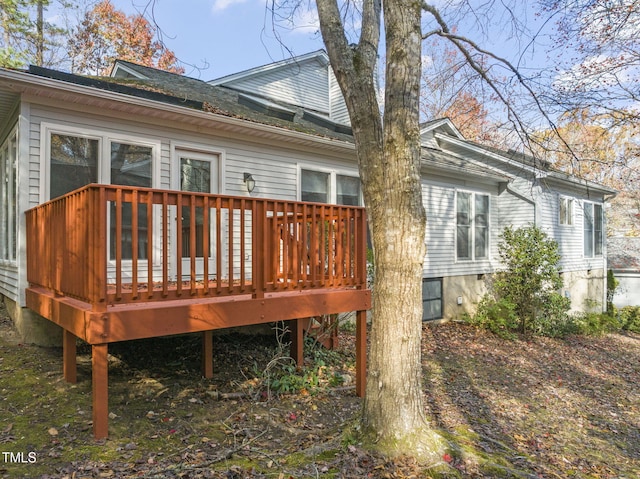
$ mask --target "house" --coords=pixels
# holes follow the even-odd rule
[[[479,299],[487,290],[487,278],[500,267],[497,249],[500,234],[506,226],[518,227],[535,224],[558,242],[561,256],[560,266],[564,283],[563,295],[571,300],[572,312],[603,311],[606,306],[606,261],[605,218],[606,201],[615,195],[615,190],[554,170],[550,165],[535,158],[512,151],[502,151],[465,140],[449,120],[443,119],[424,124],[422,130],[423,160],[423,196],[428,218],[426,237],[428,249],[424,267],[424,319],[461,318],[463,314],[473,312]]]
[[[173,190],[187,189],[233,195],[358,205],[362,202],[347,111],[324,51],[318,51],[206,82],[118,60],[109,78],[93,79],[35,67],[25,72],[4,70],[0,73],[1,167],[3,188],[1,217],[0,290],[17,318],[26,304],[25,210],[91,182],[123,184]],[[615,191],[553,170],[549,165],[514,152],[500,151],[465,140],[448,118],[422,124],[423,165],[423,195],[429,221],[425,237],[429,249],[424,264],[424,319],[457,318],[473,309],[486,287],[484,279],[499,267],[497,251],[498,235],[506,225],[537,224],[559,241],[566,294],[576,311],[605,307],[606,246],[603,235],[605,202]],[[206,174],[206,184],[193,185],[191,175]],[[244,176],[251,175],[256,189],[248,193]],[[35,323],[26,320],[23,334]],[[73,160],[81,153],[82,161]]]
[[[608,266],[612,271],[618,283],[613,298],[613,305],[619,308],[626,306],[640,306],[640,238],[636,237],[617,237],[608,238],[607,242],[608,248]]]
[[[107,345],[114,341],[187,332],[202,332],[205,375],[211,375],[211,329],[281,320],[292,320],[296,358],[301,358],[300,318],[349,311],[357,311],[357,391],[364,392],[364,323],[371,299],[366,284],[366,226],[349,117],[324,50],[206,82],[118,60],[108,78],[92,78],[36,67],[23,71],[0,69],[0,292],[24,340],[43,342],[48,338],[63,343],[65,379],[75,381],[75,343],[77,336],[92,345],[94,378],[94,434],[100,437],[107,433]],[[483,146],[466,140],[448,118],[422,124],[422,190],[428,217],[423,287],[424,320],[457,318],[472,311],[486,289],[486,280],[498,267],[497,237],[506,225],[538,224],[560,243],[566,294],[576,311],[604,309],[606,287],[605,202],[615,191],[562,173],[530,157]]]

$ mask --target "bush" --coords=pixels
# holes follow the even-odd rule
[[[563,337],[569,334],[592,335],[600,335],[616,331],[620,329],[620,323],[616,318],[606,313],[582,313],[571,315],[563,334],[558,335],[557,337]]]
[[[618,310],[618,315],[620,326],[623,330],[640,333],[640,306],[626,306]]]
[[[531,226],[515,229],[511,227],[504,228],[498,248],[499,254],[505,269],[494,274],[491,294],[487,295],[480,303],[476,315],[470,318],[470,322],[484,327],[504,337],[512,336],[515,330],[519,330],[522,334],[529,333],[552,336],[563,335],[565,330],[570,328],[567,323],[570,300],[558,293],[563,285],[558,266],[560,258],[557,242],[549,237],[539,227]]]
[[[611,315],[615,314],[615,308],[613,304],[613,299],[616,290],[620,282],[614,276],[613,270],[609,269],[607,272],[607,300],[606,305],[607,303],[607,313]]]
[[[469,323],[488,330],[501,337],[512,340],[515,336],[513,332],[518,326],[519,322],[517,314],[515,312],[516,306],[507,299],[504,298],[497,300],[490,296],[486,296],[480,301],[475,315],[465,317]]]
[[[561,322],[566,320],[566,314],[570,307],[570,301],[558,293],[563,284],[559,271],[560,254],[557,242],[535,225],[519,228],[506,227],[502,233],[498,249],[500,257],[505,269],[497,274],[493,285],[495,297],[507,300],[515,306],[515,312],[519,321],[519,328],[521,333],[541,331],[545,329],[544,321]]]

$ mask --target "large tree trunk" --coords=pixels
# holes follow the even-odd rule
[[[384,2],[386,49],[386,73],[384,123],[377,103],[374,77],[380,20],[380,1],[365,0],[363,7],[363,23],[360,41],[357,47],[347,45],[335,0],[317,0],[321,29],[330,59],[346,100],[352,124],[374,252],[375,276],[373,290],[373,314],[366,394],[363,418],[363,432],[371,445],[389,455],[408,454],[417,456],[432,463],[440,460],[442,451],[440,438],[431,431],[424,416],[421,361],[422,309],[421,287],[422,267],[426,251],[425,240],[426,215],[422,202],[420,179],[419,96],[421,50],[421,3],[402,0],[389,0]]]

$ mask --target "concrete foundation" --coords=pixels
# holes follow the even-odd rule
[[[488,291],[491,280],[491,275],[475,275],[468,275],[447,277],[443,277],[443,320],[461,320],[465,314],[474,315],[479,302]],[[605,269],[584,271],[568,272],[563,273],[564,286],[561,293],[571,299],[571,312],[575,313],[588,312],[600,313],[607,309],[604,300],[606,280]]]
[[[470,275],[446,277],[443,278],[443,320],[462,320],[465,313],[471,315],[475,313],[478,303],[487,292],[487,275],[475,275]]]
[[[57,347],[62,346],[62,328],[39,315],[27,308],[20,307],[15,301],[0,295],[0,301],[4,302],[8,315],[13,321],[23,343],[32,344],[47,347]]]
[[[563,272],[562,277],[564,282],[563,293],[565,296],[571,299],[571,312],[577,313],[584,312],[600,313],[606,310],[605,298],[606,278],[606,271],[603,269],[595,269],[594,270],[567,272]]]

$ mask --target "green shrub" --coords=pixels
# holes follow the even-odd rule
[[[618,316],[621,328],[624,330],[633,332],[640,333],[640,306],[626,306],[618,310]]]
[[[516,229],[508,227],[502,232],[498,246],[499,254],[505,269],[494,274],[491,294],[485,296],[480,303],[476,315],[469,318],[470,322],[486,328],[504,337],[512,336],[517,329],[521,334],[529,333],[551,336],[562,336],[571,327],[568,323],[568,311],[570,307],[570,300],[558,293],[563,284],[558,265],[560,258],[557,242],[549,237],[538,227],[532,225]]]
[[[520,333],[544,331],[547,327],[541,323],[548,322],[557,323],[566,320],[566,315],[570,307],[570,301],[558,293],[563,285],[559,270],[560,253],[557,242],[535,225],[518,228],[506,227],[502,232],[498,246],[498,251],[505,269],[497,274],[493,285],[495,297],[507,300],[515,306],[515,312],[519,321]]]
[[[498,300],[488,295],[483,297],[479,304],[475,315],[465,317],[469,323],[488,330],[501,337],[511,339],[515,337],[513,331],[517,328],[519,321],[515,312],[516,306],[507,299],[503,298]]]
[[[620,326],[618,319],[606,313],[580,313],[569,316],[566,326],[562,334],[557,335],[557,337],[563,337],[570,334],[591,335],[600,335],[619,330]]]
[[[615,315],[615,308],[613,304],[613,298],[615,294],[615,291],[619,284],[619,282],[614,275],[613,270],[609,269],[607,272],[607,313],[611,315]]]

